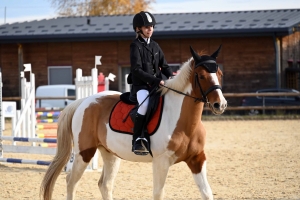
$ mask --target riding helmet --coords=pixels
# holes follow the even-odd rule
[[[154,17],[151,13],[142,11],[138,13],[134,16],[133,21],[133,28],[135,32],[136,27],[148,26],[153,25],[154,28],[154,25],[155,27],[156,21]]]

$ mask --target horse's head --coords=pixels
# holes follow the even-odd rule
[[[211,55],[200,55],[195,52],[191,46],[190,48],[194,61],[190,64],[192,64],[192,74],[191,78],[192,88],[192,93],[198,98],[207,103],[209,107],[214,114],[222,114],[227,106],[227,102],[225,99],[221,90],[222,89],[221,84],[223,74],[216,62],[216,59],[221,48],[221,46]]]

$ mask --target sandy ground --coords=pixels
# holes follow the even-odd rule
[[[261,121],[204,121],[207,132],[207,139],[206,152],[208,160],[208,180],[211,186],[215,199],[268,199],[272,200],[283,199],[300,199],[300,120],[263,120]],[[13,199],[17,200],[26,199],[34,200],[39,198],[39,186],[47,167],[21,164],[8,164],[0,163],[0,200],[7,199]],[[119,200],[152,199],[152,170],[151,163],[137,163],[122,161],[120,169],[115,183],[114,198]],[[180,163],[170,167],[165,188],[165,199],[184,200],[201,199],[200,194],[185,163]],[[87,200],[92,199],[102,199],[97,184],[101,172],[86,172],[80,180],[77,192],[77,199]],[[62,172],[56,184],[54,192],[54,199],[60,200],[66,198],[65,172]],[[51,159],[51,156],[29,155],[21,154],[17,156],[28,159]],[[18,155],[6,153],[5,157],[15,157]]]

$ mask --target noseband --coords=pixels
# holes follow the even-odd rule
[[[215,85],[211,86],[208,90],[204,92],[199,81],[197,72],[196,74],[195,72],[195,87],[199,86],[202,97],[200,98],[194,97],[190,95],[183,93],[174,89],[168,87],[164,85],[160,85],[175,92],[192,98],[195,99],[195,102],[198,101],[206,103],[209,103],[207,96],[209,93],[217,89],[223,90],[221,89],[223,88],[219,85]],[[195,68],[201,66],[205,67],[208,71],[210,73],[216,73],[218,69],[218,66],[214,60],[206,60],[208,61],[204,61],[196,65]]]

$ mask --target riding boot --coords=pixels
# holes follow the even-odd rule
[[[145,115],[140,115],[142,114],[137,113],[135,120],[134,127],[134,131],[132,143],[132,150],[135,154],[140,155],[147,155],[149,152],[145,144],[149,143],[148,142],[147,139],[142,136],[143,134],[145,122]]]

